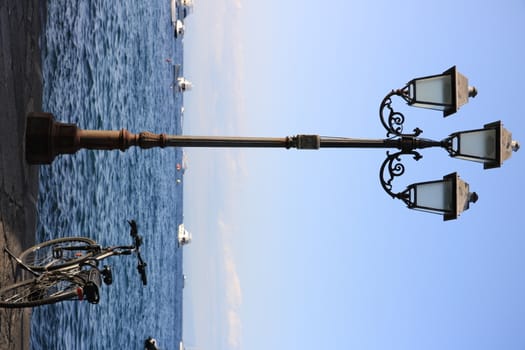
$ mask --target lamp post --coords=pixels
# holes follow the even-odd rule
[[[439,147],[447,151],[451,157],[482,162],[485,169],[500,167],[504,160],[508,159],[513,151],[517,151],[520,145],[512,139],[512,135],[498,122],[487,124],[481,129],[456,132],[439,141],[420,138],[422,130],[417,128],[411,133],[403,133],[404,115],[392,109],[392,97],[397,96],[402,98],[411,106],[439,110],[446,117],[454,113],[472,97],[476,96],[477,92],[475,88],[468,86],[468,80],[453,67],[441,74],[413,79],[401,89],[391,91],[382,101],[379,113],[381,122],[387,131],[387,139],[360,139],[341,137],[322,137],[318,135],[298,135],[279,138],[259,137],[225,137],[170,135],[145,132],[134,134],[124,129],[117,131],[83,130],[72,124],[57,122],[51,113],[29,113],[26,130],[26,160],[32,164],[49,164],[59,154],[72,154],[81,149],[112,150],[118,149],[124,151],[133,145],[145,149],[159,147],[209,147],[248,148],[292,148],[308,150],[324,148],[373,148],[396,149],[394,153],[387,151],[387,156],[380,169],[380,181],[383,188],[390,196],[402,200],[409,208],[443,214],[444,220],[455,219],[478,198],[477,194],[469,191],[469,185],[455,173],[447,175],[441,180],[411,184],[403,191],[395,193],[392,189],[392,180],[404,174],[405,169],[401,161],[401,156],[410,155],[416,160],[423,158],[417,150],[426,148]]]

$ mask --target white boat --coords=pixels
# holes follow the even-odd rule
[[[174,34],[176,38],[181,37],[184,35],[185,28],[184,24],[181,20],[177,19],[175,22],[174,27]]]
[[[184,156],[182,162],[176,164],[176,169],[178,172],[182,172],[182,174],[184,174],[187,168],[187,157]]]
[[[183,92],[188,91],[192,89],[192,83],[183,77],[178,77],[177,80],[177,85],[179,92]]]
[[[192,234],[188,231],[185,229],[184,224],[180,224],[178,228],[178,242],[180,246],[182,246],[191,243],[192,238]]]
[[[183,105],[180,109],[180,121],[181,129],[183,129],[184,119],[184,113],[185,109]]]
[[[176,86],[178,91],[180,92],[184,92],[192,89],[192,83],[183,77],[181,74],[182,69],[180,64],[174,64],[173,67],[173,80],[172,87],[173,89],[175,85]],[[181,115],[184,111],[183,108],[182,110],[181,108]]]
[[[179,18],[183,19],[187,16],[193,12],[193,0],[180,0],[179,7],[178,6],[179,14]]]
[[[188,169],[188,157],[185,151],[183,151],[182,164],[182,168],[184,172]]]
[[[171,67],[173,67],[173,80],[175,81],[181,74],[181,64],[175,64]]]
[[[174,26],[176,26],[176,23],[178,15],[177,0],[171,0],[171,19]]]
[[[184,15],[186,6],[184,5],[185,1],[184,0],[180,3],[176,0],[171,0],[171,20],[174,27],[174,33],[175,37],[180,37],[184,35],[185,28],[184,23],[180,18],[179,20],[179,9]],[[184,18],[185,16],[181,17]]]

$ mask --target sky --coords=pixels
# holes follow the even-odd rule
[[[393,349],[519,349],[525,348],[525,233],[523,229],[522,198],[523,151],[515,153],[501,168],[486,170],[478,163],[452,159],[442,149],[423,150],[419,162],[404,156],[405,174],[393,181],[396,193],[414,182],[437,180],[456,170],[480,199],[456,220],[444,222],[440,216],[407,209],[403,203],[386,195],[379,182],[379,168],[386,156],[383,150],[188,149],[188,166],[184,180],[184,223],[193,234],[193,242],[184,248],[184,341],[188,349]],[[394,103],[406,113],[405,130],[421,127],[423,137],[441,140],[454,131],[476,129],[499,119],[518,141],[525,140],[521,89],[525,76],[525,1],[421,1],[337,0],[325,3],[316,1],[195,0],[194,12],[185,20],[184,53],[184,74],[195,86],[185,94],[184,135],[264,136],[279,137],[301,134],[370,138],[386,137],[377,112],[382,99],[392,89],[403,87],[412,78],[441,73],[454,65],[477,89],[479,95],[453,115],[443,119],[441,112],[404,107],[402,100]]]

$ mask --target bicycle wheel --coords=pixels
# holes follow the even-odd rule
[[[10,286],[0,289],[0,307],[7,308],[18,308],[31,307],[55,303],[67,300],[78,300],[82,294],[80,287],[75,281],[75,279],[62,275],[53,274],[41,277],[16,283]]]
[[[73,265],[93,255],[92,251],[86,250],[86,245],[95,245],[97,241],[83,237],[67,237],[65,238],[59,238],[51,240],[32,246],[20,254],[19,259],[26,265],[35,271],[54,270]],[[68,248],[61,250],[61,256],[58,258],[54,256],[53,251],[59,247]],[[78,250],[74,248],[78,246]]]

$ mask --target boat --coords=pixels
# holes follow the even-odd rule
[[[175,79],[180,76],[182,68],[181,64],[175,64],[172,66],[173,70],[173,78]]]
[[[181,128],[183,128],[184,118],[184,110],[185,110],[184,106],[181,106],[180,111],[180,122]]]
[[[178,18],[174,24],[174,34],[176,38],[181,37],[184,35],[185,28],[184,23],[180,20]]]
[[[188,158],[185,152],[183,152],[182,160],[181,162],[176,164],[176,170],[178,171],[182,171],[183,174],[186,170],[188,166]]]
[[[182,168],[184,172],[188,169],[188,157],[185,151],[183,151],[182,162]]]
[[[171,0],[171,17],[174,27],[177,20],[178,19],[182,20],[185,18],[190,14],[193,12],[193,0]]]
[[[192,234],[188,231],[185,229],[184,224],[180,224],[178,228],[178,240],[179,246],[182,246],[191,243],[192,238]]]
[[[180,0],[179,4],[178,9],[179,18],[183,19],[193,12],[193,0]]]
[[[174,29],[174,34],[176,38],[184,35],[185,25],[184,27],[184,22],[180,19],[179,18],[179,9],[181,9],[183,14],[185,14],[186,5],[183,5],[187,2],[184,0],[182,0],[180,4],[179,4],[177,0],[171,0],[171,19]],[[186,17],[184,15],[182,18]],[[192,3],[191,6],[192,8]]]
[[[183,92],[188,91],[192,89],[192,83],[183,77],[178,77],[177,80],[177,84],[179,92]]]
[[[172,88],[177,87],[177,91],[180,92],[184,92],[192,89],[192,83],[181,75],[182,71],[182,68],[180,64],[174,64],[173,67],[173,79]],[[181,114],[184,111],[181,107]]]
[[[177,0],[171,0],[171,19],[174,26],[176,26],[176,22],[178,18],[178,13]]]

